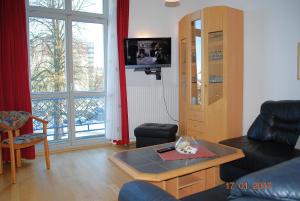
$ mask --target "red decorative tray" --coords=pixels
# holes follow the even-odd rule
[[[193,159],[196,158],[208,158],[216,156],[217,155],[207,149],[206,147],[200,145],[196,147],[198,150],[196,154],[183,154],[179,153],[175,150],[159,154],[160,157],[164,160],[170,161],[175,160]]]

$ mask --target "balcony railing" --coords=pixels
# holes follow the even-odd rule
[[[74,118],[75,133],[75,137],[79,138],[105,135],[105,101],[104,97],[82,97],[74,99],[74,103],[75,119]],[[34,99],[32,102],[33,110],[33,114],[48,121],[48,140],[63,140],[68,138],[68,128],[69,124],[67,112],[67,107],[66,100],[62,98],[51,98],[47,99]],[[38,132],[42,131],[42,124],[38,122],[34,121],[33,126],[35,131]]]

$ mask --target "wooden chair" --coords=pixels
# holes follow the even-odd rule
[[[30,113],[22,111],[0,111],[0,170],[0,174],[4,173],[3,172],[2,148],[10,148],[11,166],[11,179],[12,183],[16,183],[16,165],[21,168],[21,154],[20,149],[32,146],[41,142],[44,142],[45,160],[47,169],[50,169],[50,164],[49,151],[47,137],[47,126],[48,122],[44,120],[31,115]],[[30,118],[37,121],[41,122],[43,129],[43,133],[37,133],[25,134],[20,137],[20,129]],[[1,142],[1,133],[8,133],[8,138]],[[16,150],[16,155],[14,154]]]

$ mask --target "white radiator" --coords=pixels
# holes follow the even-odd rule
[[[139,125],[143,123],[168,123],[177,124],[177,122],[173,121],[167,114],[164,103],[163,96],[163,92],[162,87],[127,87],[128,109],[129,124],[129,128],[130,138],[135,139],[134,134],[134,129]],[[169,113],[174,119],[178,120],[178,87],[165,87],[165,97]]]

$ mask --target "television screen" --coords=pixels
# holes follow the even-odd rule
[[[171,67],[171,38],[129,38],[125,40],[125,62],[126,68],[132,68],[165,67]]]

